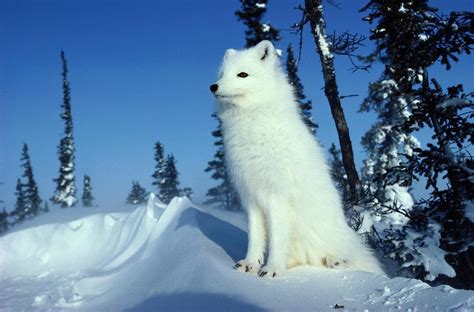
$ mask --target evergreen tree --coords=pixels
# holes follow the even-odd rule
[[[378,55],[380,59],[386,66],[381,78],[369,86],[369,95],[362,104],[360,111],[367,111],[374,110],[378,116],[378,120],[365,135],[362,140],[362,144],[366,150],[368,157],[364,162],[362,173],[364,185],[372,195],[376,210],[383,214],[388,222],[405,223],[409,220],[397,212],[393,212],[394,208],[409,211],[413,205],[413,201],[408,189],[409,185],[409,178],[397,169],[403,161],[403,155],[410,157],[414,149],[419,147],[419,141],[412,135],[400,128],[409,118],[411,114],[413,101],[413,86],[420,82],[420,68],[415,65],[416,61],[410,57],[417,58],[408,46],[418,43],[424,34],[422,29],[416,27],[423,19],[418,10],[422,8],[426,13],[434,11],[426,5],[426,1],[421,1],[413,5],[413,10],[405,7],[409,1],[389,1],[385,3],[393,12],[383,9],[384,16],[381,20],[380,28],[372,31],[371,39],[377,41],[377,49],[371,59]],[[385,24],[391,20],[395,20],[411,30],[400,36],[397,26]],[[369,21],[377,18],[373,13],[364,18]],[[373,3],[373,8],[381,3]],[[371,9],[368,5],[365,10]]]
[[[161,201],[165,201],[164,200],[161,196],[161,190],[165,181],[164,177],[165,173],[165,165],[164,148],[162,144],[158,141],[155,144],[155,156],[154,158],[156,162],[155,169],[155,170],[152,176],[153,180],[152,185],[156,186],[156,187],[158,191],[158,197]]]
[[[58,204],[62,207],[73,207],[77,201],[76,192],[74,170],[74,156],[75,150],[73,134],[73,124],[71,110],[70,88],[67,76],[68,72],[67,63],[65,56],[64,51],[61,51],[63,86],[63,104],[60,106],[64,109],[60,116],[64,121],[65,125],[65,129],[63,138],[60,141],[58,148],[59,159],[60,163],[59,176],[55,179],[56,185],[55,193],[51,200],[54,204]]]
[[[224,149],[222,133],[222,122],[214,113],[213,116],[218,120],[218,126],[217,130],[213,131],[212,134],[216,139],[214,145],[218,148],[214,155],[214,159],[208,162],[208,166],[205,170],[205,172],[212,172],[211,177],[215,180],[220,182],[218,185],[209,189],[206,194],[207,199],[203,204],[210,205],[215,205],[226,210],[239,210],[241,209],[236,191],[235,190],[232,185],[226,169]]]
[[[127,198],[126,203],[135,205],[140,204],[146,203],[147,199],[147,192],[137,181],[133,181],[132,184],[132,188]]]
[[[412,156],[415,149],[420,146],[419,141],[412,135],[403,130],[401,126],[408,120],[411,114],[411,106],[412,96],[401,93],[397,82],[393,79],[391,70],[386,70],[382,78],[369,86],[369,96],[364,100],[360,111],[374,110],[378,114],[378,118],[362,139],[362,145],[366,151],[367,157],[363,162],[362,175],[362,181],[365,192],[365,199],[368,203],[373,217],[377,218],[379,222],[384,222],[388,226],[395,224],[403,226],[410,220],[405,215],[413,209],[414,201],[409,189],[411,178],[403,171],[398,170],[407,157]]]
[[[451,275],[444,272],[430,273],[430,267],[423,263],[423,274],[436,281],[446,283],[458,288],[474,289],[474,220],[467,215],[474,201],[474,160],[467,150],[474,142],[474,123],[472,123],[474,104],[464,93],[462,85],[453,86],[444,91],[435,78],[431,80],[432,86],[429,85],[427,69],[424,69],[423,87],[418,91],[420,101],[414,111],[413,117],[404,125],[409,129],[413,124],[429,126],[433,132],[434,143],[430,143],[424,148],[417,149],[415,154],[407,163],[413,174],[423,176],[427,181],[426,188],[431,190],[431,197],[419,206],[423,213],[419,217],[423,222],[422,224],[434,225],[436,242],[444,252],[446,261],[454,270]],[[402,239],[406,241],[409,235],[403,233]],[[420,221],[413,226],[418,229]]]
[[[29,213],[26,201],[24,190],[24,185],[22,184],[20,179],[17,180],[16,189],[16,193],[15,191],[16,198],[15,209],[11,213],[15,220],[14,223],[18,223],[23,221]]]
[[[424,148],[415,145],[403,148],[406,160],[393,166],[386,166],[380,178],[392,185],[409,186],[412,180],[424,176],[431,194],[430,198],[418,202],[411,212],[396,206],[392,208],[408,219],[405,225],[390,224],[377,233],[383,238],[387,253],[399,261],[402,269],[409,269],[416,277],[429,281],[446,282],[456,287],[474,288],[474,224],[466,215],[466,207],[472,200],[474,163],[466,149],[473,141],[472,107],[472,103],[463,92],[462,85],[451,87],[445,93],[435,79],[428,80],[428,68],[439,61],[449,69],[452,61],[458,61],[456,54],[470,53],[474,39],[472,26],[474,14],[467,12],[452,12],[447,16],[437,13],[437,9],[429,6],[427,1],[389,0],[373,0],[361,10],[370,12],[365,19],[371,23],[377,22],[370,38],[376,42],[376,50],[370,58],[378,58],[386,64],[383,83],[392,85],[389,92],[377,92],[384,100],[382,108],[387,110],[386,103],[392,102],[390,109],[408,107],[401,111],[399,120],[390,121],[390,131],[406,136],[388,143],[398,146],[423,126],[433,131],[433,141]],[[395,137],[391,132],[390,138]],[[382,90],[384,86],[376,88]]]
[[[178,197],[180,196],[178,176],[178,172],[176,168],[176,162],[174,157],[172,154],[167,156],[164,169],[164,173],[163,182],[161,186],[160,191],[159,197],[164,203],[168,204],[174,197]]]
[[[94,198],[91,191],[92,190],[90,182],[90,178],[88,175],[84,175],[83,181],[83,185],[82,202],[84,207],[93,207]]]
[[[294,57],[294,53],[291,44],[289,44],[287,50],[286,68],[288,77],[289,83],[293,86],[295,95],[297,101],[300,106],[302,116],[305,123],[312,134],[315,134],[317,128],[318,128],[317,124],[313,121],[311,112],[312,108],[312,104],[311,100],[306,100],[306,97],[304,93],[304,88],[298,76],[298,70],[296,62]]]
[[[23,162],[21,166],[24,168],[23,176],[28,181],[26,181],[24,194],[25,198],[25,204],[28,210],[28,215],[34,216],[39,214],[40,210],[40,206],[42,201],[39,195],[37,184],[34,178],[33,171],[30,158],[28,149],[28,145],[24,142],[22,153],[21,161]]]
[[[240,22],[241,20],[247,28],[245,32],[246,38],[246,48],[254,46],[263,40],[269,40],[274,43],[280,40],[279,31],[268,22],[262,23],[263,16],[265,15],[267,8],[268,0],[240,0],[241,4],[241,10],[236,11],[235,14]]]
[[[9,226],[8,219],[8,214],[5,210],[5,208],[4,207],[0,213],[0,235],[8,230]]]

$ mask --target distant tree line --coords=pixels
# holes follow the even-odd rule
[[[75,150],[73,132],[73,122],[71,108],[71,100],[67,61],[64,51],[61,51],[62,73],[63,101],[61,107],[63,110],[60,116],[64,123],[64,134],[59,143],[58,148],[58,153],[60,165],[58,178],[54,179],[56,187],[53,197],[50,199],[52,203],[64,208],[75,206],[77,202],[74,169]],[[16,199],[14,210],[9,213],[6,212],[4,206],[0,216],[0,233],[4,232],[10,227],[27,219],[30,219],[40,214],[49,212],[49,207],[48,202],[41,199],[36,181],[33,172],[33,168],[29,152],[29,146],[24,142],[20,161],[24,172],[17,182],[15,192]],[[83,184],[82,205],[85,207],[94,207],[94,198],[92,194],[91,180],[89,176],[85,174]]]

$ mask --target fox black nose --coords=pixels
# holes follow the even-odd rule
[[[218,85],[216,84],[212,84],[210,87],[211,92],[213,92],[213,93],[217,91],[218,89]]]

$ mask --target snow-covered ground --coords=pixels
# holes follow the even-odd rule
[[[177,310],[200,311],[255,311],[264,310],[309,311],[334,310],[336,306],[348,311],[410,310],[415,311],[465,311],[474,310],[474,291],[457,290],[447,286],[431,287],[420,281],[403,278],[388,278],[364,272],[334,271],[305,267],[291,269],[286,275],[273,279],[261,278],[232,270],[235,261],[244,257],[247,239],[245,220],[241,214],[199,208],[184,198],[175,198],[167,207],[156,200],[152,195],[147,205],[119,210],[104,211],[82,208],[56,210],[26,222],[0,238],[0,311],[44,311],[67,310],[98,311],[170,311]]]

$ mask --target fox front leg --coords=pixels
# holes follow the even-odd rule
[[[247,253],[245,259],[239,261],[235,264],[234,269],[243,272],[252,274],[256,274],[258,273],[263,262],[266,242],[266,235],[264,215],[262,210],[255,207],[249,207],[252,209],[248,209],[248,246]]]
[[[267,264],[259,271],[259,276],[272,278],[282,274],[287,268],[289,244],[290,224],[287,207],[281,204],[282,201],[274,201],[267,214],[269,245],[269,254]]]

